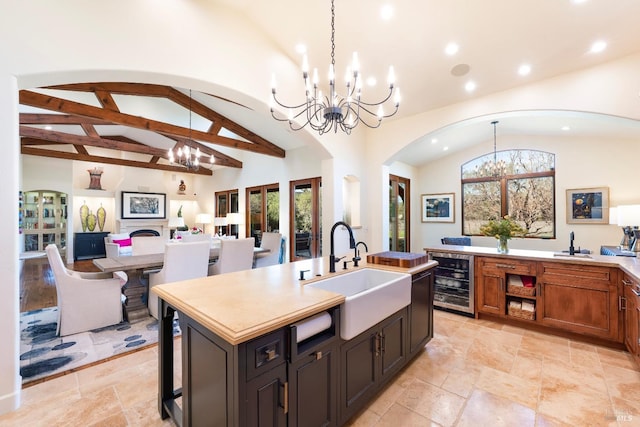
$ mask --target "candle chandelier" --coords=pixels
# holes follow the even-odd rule
[[[500,122],[498,121],[492,121],[494,136],[494,140],[493,161],[486,161],[480,166],[476,165],[476,174],[483,176],[487,176],[500,177],[506,174],[506,169],[507,163],[502,159],[497,161],[496,125]]]
[[[388,79],[389,91],[384,99],[376,103],[369,103],[362,100],[362,78],[359,68],[358,55],[354,51],[352,64],[347,70],[345,78],[346,82],[346,90],[344,96],[338,94],[336,90],[334,50],[335,52],[335,9],[333,0],[331,0],[331,63],[329,69],[329,92],[325,97],[318,87],[319,82],[317,68],[314,68],[311,81],[309,77],[309,69],[307,55],[303,57],[302,71],[305,88],[305,102],[298,105],[288,106],[279,101],[276,96],[275,75],[272,79],[272,87],[271,112],[273,118],[279,121],[288,121],[290,128],[296,131],[301,129],[308,125],[321,135],[332,130],[336,133],[339,129],[347,134],[360,123],[370,128],[376,128],[380,126],[382,119],[393,116],[398,110],[400,99],[400,93],[398,88],[394,86],[395,74],[391,66]],[[288,117],[278,117],[274,110],[275,104],[288,110]],[[393,113],[385,114],[383,105],[393,97]],[[301,125],[293,121],[300,118],[305,122]],[[378,107],[376,112],[372,111]]]
[[[184,144],[183,147],[179,147],[176,153],[178,158],[174,157],[173,149],[169,149],[168,153],[168,157],[170,164],[177,164],[183,166],[189,170],[197,171],[200,166],[200,161],[201,153],[199,147],[194,150],[188,145]],[[190,89],[189,94],[189,141],[191,141],[192,121],[192,94]],[[214,155],[210,155],[210,162],[212,165],[215,161]]]

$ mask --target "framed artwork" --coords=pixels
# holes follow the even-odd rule
[[[592,188],[570,189],[566,190],[566,209],[567,223],[584,224],[609,224],[609,191],[608,187],[596,187]]]
[[[439,194],[425,194],[421,195],[421,222],[441,222],[454,223],[454,199],[455,193],[441,193]]]
[[[121,193],[121,219],[166,219],[166,194],[162,193],[124,192]]]

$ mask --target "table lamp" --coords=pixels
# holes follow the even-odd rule
[[[206,225],[211,223],[212,221],[212,216],[209,214],[205,213],[201,213],[196,215],[196,219],[195,220],[196,224],[202,224],[202,227],[203,233],[206,233]]]
[[[184,218],[183,217],[179,217],[175,216],[177,217],[170,217],[168,222],[168,226],[170,230],[170,238],[173,238],[176,230],[177,228],[181,228],[185,226]]]
[[[215,217],[214,220],[214,226],[219,228],[218,235],[219,236],[223,236],[222,227],[227,225],[227,221],[226,217]]]
[[[227,226],[228,225],[239,225],[241,222],[241,217],[240,213],[228,213],[226,217]],[[237,238],[238,236],[238,231],[236,227],[236,232],[235,234]]]

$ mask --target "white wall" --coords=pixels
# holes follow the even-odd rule
[[[640,203],[640,194],[633,183],[636,168],[624,166],[625,160],[640,157],[640,142],[627,140],[610,140],[604,141],[600,138],[577,138],[573,137],[549,138],[538,136],[517,136],[501,135],[499,139],[500,150],[517,149],[536,149],[556,154],[556,239],[512,239],[509,244],[511,248],[550,250],[568,249],[570,232],[575,231],[575,245],[599,253],[600,245],[617,245],[623,236],[620,227],[606,224],[566,224],[566,190],[571,189],[607,186],[610,191],[610,205]],[[493,151],[493,141],[486,142],[425,165],[418,170],[417,183],[423,193],[455,192],[455,223],[421,223],[419,199],[412,209],[414,245],[411,250],[420,251],[426,246],[438,244],[442,236],[460,236],[462,232],[462,211],[460,166],[465,162]],[[496,246],[495,237],[472,236],[472,244],[480,246]]]

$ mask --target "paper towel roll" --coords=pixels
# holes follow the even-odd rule
[[[332,320],[331,315],[327,312],[322,312],[300,322],[293,324],[297,332],[297,343],[302,341],[331,327]]]

